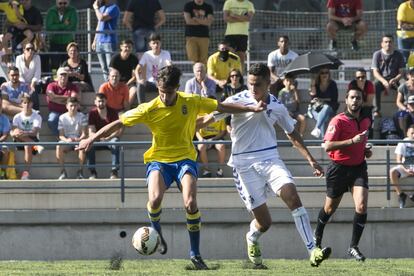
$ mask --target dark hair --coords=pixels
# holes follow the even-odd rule
[[[230,45],[229,41],[225,40],[223,40],[219,43],[217,44],[220,45],[224,45],[229,46]]]
[[[255,63],[257,64],[252,64],[249,69],[248,74],[251,75],[260,76],[264,78],[265,79],[270,79],[270,71],[268,67],[263,63]]]
[[[280,37],[279,35],[278,41],[282,38],[283,38],[288,42],[289,42],[289,38],[288,35],[281,35]]]
[[[365,69],[361,67],[362,68],[359,68],[355,71],[357,72],[366,73],[366,70]]]
[[[95,98],[102,99],[100,100],[105,99],[106,101],[107,97],[104,93],[96,93]]]
[[[121,41],[119,45],[127,44],[134,45],[134,42],[130,39],[125,39]]]
[[[348,98],[349,92],[354,90],[359,92],[359,94],[360,92],[362,97],[363,95],[363,91],[358,87],[351,87],[351,88],[347,90],[345,97],[346,98]]]
[[[77,98],[75,97],[68,97],[67,99],[67,103],[74,103],[78,104],[79,102]]]
[[[234,68],[230,70],[230,73],[227,79],[227,83],[230,83],[231,81],[231,72],[236,72],[239,77],[239,83],[240,85],[244,85],[244,79],[242,74],[240,70],[235,68]]]
[[[149,37],[148,36],[148,41],[161,41],[161,35],[157,33],[151,33]]]
[[[393,35],[388,33],[389,34],[384,34],[382,37],[381,41],[385,38],[390,38],[392,42],[394,39]]]
[[[8,73],[12,72],[10,71],[15,71],[19,72],[19,70],[16,66],[12,65],[13,66],[9,66],[8,69]]]
[[[27,102],[32,102],[31,95],[28,93],[23,93],[21,97],[21,100],[25,99],[29,101]]]
[[[180,82],[181,73],[180,69],[177,66],[173,65],[169,65],[171,66],[166,66],[160,69],[157,76],[157,81],[163,85],[164,86],[169,87],[173,87],[175,88],[179,86]]]

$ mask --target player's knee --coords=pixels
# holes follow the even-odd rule
[[[367,204],[365,203],[360,203],[356,205],[355,208],[356,213],[363,214],[365,214],[367,211]]]
[[[191,214],[196,212],[198,209],[196,200],[192,198],[188,198],[190,199],[185,200],[184,205],[184,209],[185,207],[186,212]]]
[[[258,220],[259,230],[262,232],[266,232],[271,226],[272,221],[271,218],[266,218],[268,219],[262,220],[259,222]]]
[[[149,199],[148,203],[150,208],[153,209],[157,209],[161,206],[162,200],[162,196],[160,195],[154,194],[156,195],[151,196]]]

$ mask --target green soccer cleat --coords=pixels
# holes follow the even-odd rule
[[[262,259],[260,247],[258,243],[259,242],[253,242],[247,237],[247,233],[246,235],[247,247],[248,253],[248,257],[251,262],[257,266],[262,264]]]
[[[312,250],[311,254],[310,259],[311,266],[316,267],[318,267],[324,260],[328,259],[332,251],[330,247],[326,247],[322,249],[317,247],[316,247]]]

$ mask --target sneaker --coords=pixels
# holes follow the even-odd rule
[[[310,259],[311,266],[316,267],[318,267],[324,260],[328,259],[331,254],[332,251],[330,247],[327,247],[322,249],[318,247],[316,247],[312,250],[311,254]]]
[[[223,171],[221,168],[219,168],[216,173],[216,176],[219,177],[223,177],[224,176]]]
[[[210,171],[205,169],[204,171],[203,169],[202,177],[211,177],[212,175]]]
[[[354,257],[357,261],[361,261],[362,262],[366,260],[364,259],[366,259],[364,255],[360,252],[358,247],[354,246],[355,247],[350,247],[347,252],[349,256]]]
[[[412,202],[414,202],[414,194],[411,194],[409,197]]]
[[[21,180],[29,180],[30,179],[30,175],[28,171],[23,171],[21,175]]]
[[[167,244],[161,233],[159,231],[158,235],[159,233],[160,242],[158,247],[158,251],[161,255],[165,255],[167,253],[168,247],[167,249]]]
[[[356,40],[352,40],[351,43],[351,49],[354,51],[358,51],[360,49],[357,41]]]
[[[321,134],[321,130],[320,129],[315,127],[311,132],[310,134],[316,138],[320,138]]]
[[[38,155],[42,154],[42,153],[44,149],[44,147],[39,145],[35,145],[37,146],[32,146],[32,153],[33,155],[40,154]]]
[[[399,197],[398,195],[399,208],[403,208],[405,207],[407,195],[403,192],[401,193],[400,193]]]
[[[112,170],[110,177],[110,179],[118,179],[118,171],[116,170]]]
[[[59,180],[67,179],[67,174],[65,170],[63,170],[60,175],[58,179]]]
[[[77,171],[77,179],[84,179],[83,170],[82,171],[81,169]]]
[[[89,179],[93,179],[91,180],[96,179],[97,179],[97,174],[96,170],[91,170],[90,173],[90,175]]]
[[[330,50],[336,50],[337,48],[337,41],[335,40],[330,40],[329,47]]]
[[[194,266],[195,266],[196,270],[207,270],[209,269],[207,265],[204,262],[201,256],[199,255],[197,256],[192,256],[190,259]]]
[[[256,265],[261,265],[262,263],[262,259],[260,247],[258,242],[252,242],[248,237],[246,233],[247,249],[248,253],[248,257],[251,262]]]

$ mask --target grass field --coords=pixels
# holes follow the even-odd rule
[[[325,261],[319,268],[314,268],[309,265],[308,261],[302,260],[264,260],[268,269],[253,269],[245,260],[228,260],[222,261],[206,260],[206,263],[213,269],[209,271],[194,271],[190,265],[188,260],[128,260],[121,262],[120,268],[116,265],[120,264],[116,262],[112,266],[112,270],[110,261],[51,261],[47,262],[25,261],[4,261],[0,262],[0,275],[116,275],[224,275],[332,275],[336,276],[341,275],[362,275],[360,276],[373,275],[377,276],[384,275],[414,275],[414,259],[369,259],[364,263],[359,263],[353,260],[334,259]]]

